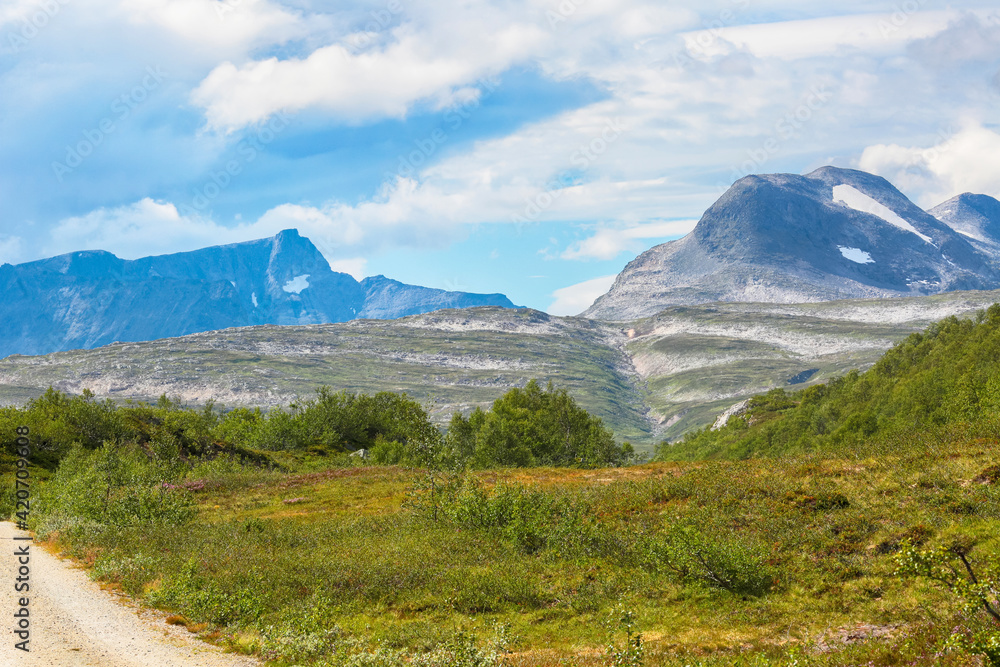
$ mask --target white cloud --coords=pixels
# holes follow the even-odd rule
[[[98,209],[85,215],[68,218],[57,223],[39,251],[46,256],[87,249],[103,249],[126,259],[192,250],[204,247],[270,237],[285,229],[295,228],[310,239],[331,263],[341,267],[336,269],[358,276],[364,273],[365,259],[358,254],[393,246],[442,247],[456,234],[467,205],[463,202],[453,205],[449,215],[447,202],[453,199],[429,189],[418,190],[412,182],[402,180],[392,188],[386,188],[381,198],[354,206],[336,203],[323,207],[283,204],[267,211],[256,221],[226,227],[208,218],[181,215],[174,204],[146,198],[125,206]],[[437,219],[433,224],[412,225],[411,216],[422,219]]]
[[[432,101],[441,106],[468,98],[470,85],[482,78],[505,70],[512,64],[525,61],[545,43],[545,33],[537,26],[516,24],[494,26],[467,25],[464,32],[433,40],[405,26],[393,31],[394,42],[382,48],[358,53],[338,43],[315,50],[305,59],[268,59],[239,66],[229,62],[217,66],[191,95],[195,104],[203,107],[210,127],[230,131],[265,120],[276,112],[320,108],[343,120],[364,121],[387,117],[404,117],[417,102]]]
[[[869,54],[896,50],[912,41],[936,35],[946,27],[949,21],[958,18],[962,15],[954,11],[921,11],[912,13],[870,13],[727,27],[715,30],[701,30],[682,34],[686,46],[692,55],[707,56],[726,55],[743,49],[760,58],[773,57],[792,60],[837,53],[846,48],[861,50]]]
[[[952,135],[947,133],[935,144],[927,147],[878,144],[865,149],[857,163],[859,168],[882,176],[906,193],[925,209],[964,192],[971,192],[1000,198],[1000,165],[995,158],[1000,152],[1000,134],[977,123],[969,123]]]
[[[561,254],[563,259],[593,259],[608,260],[613,259],[623,252],[636,252],[647,249],[648,243],[641,242],[650,239],[683,236],[692,230],[698,220],[689,219],[685,220],[665,221],[624,227],[603,227],[588,238],[573,244]]]
[[[359,257],[331,261],[330,264],[333,271],[349,274],[357,280],[362,280],[366,275],[367,258]]]
[[[0,27],[20,28],[30,24],[37,31],[40,23],[43,27],[61,8],[62,3],[55,2],[53,7],[45,7],[37,0],[6,0],[0,7]],[[5,42],[8,35],[4,35]]]
[[[555,299],[546,311],[550,314],[559,316],[576,315],[586,310],[599,297],[607,292],[613,284],[617,276],[611,275],[593,279],[553,291],[552,295]]]
[[[199,48],[207,47],[225,51],[241,51],[257,45],[282,43],[286,40],[306,34],[308,29],[300,15],[270,0],[121,0],[119,7],[133,25],[153,25],[177,36]]]
[[[243,240],[240,230],[229,229],[206,220],[182,217],[173,204],[154,201],[148,197],[133,204],[119,207],[98,209],[83,216],[67,218],[55,224],[44,247],[44,255],[54,255],[81,250],[106,250],[128,260],[144,256],[184,251]]]
[[[23,239],[16,236],[5,236],[0,236],[0,264],[7,263],[15,264],[21,261],[23,254]]]

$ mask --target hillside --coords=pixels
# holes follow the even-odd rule
[[[651,316],[666,307],[721,302],[801,303],[841,299],[927,295],[956,290],[1000,288],[999,246],[978,241],[961,232],[974,223],[956,226],[920,209],[885,179],[861,171],[824,167],[804,176],[792,174],[762,174],[741,178],[703,214],[693,231],[683,238],[653,247],[628,264],[607,294],[600,297],[583,315],[604,320],[625,321]],[[976,228],[988,235],[996,232],[978,217]]]
[[[948,315],[967,316],[1000,300],[1000,292],[965,292],[904,299],[864,300],[793,305],[728,303],[675,308],[629,324],[612,324],[581,318],[559,318],[535,311],[486,308],[441,311],[389,321],[362,320],[328,325],[243,327],[149,342],[116,344],[93,350],[76,350],[35,357],[14,356],[0,361],[0,403],[20,404],[51,386],[76,394],[89,387],[101,397],[155,399],[164,393],[195,405],[212,399],[225,406],[277,406],[311,395],[322,385],[362,392],[404,391],[427,406],[437,423],[444,423],[453,412],[487,406],[511,387],[524,386],[532,377],[567,388],[583,406],[606,421],[619,437],[645,448],[713,422],[718,414],[741,400],[774,387],[796,388],[825,381],[856,368],[868,368],[892,344]]]
[[[681,443],[660,448],[660,455],[667,458],[748,457],[837,450],[890,439],[921,438],[939,428],[973,428],[985,437],[996,437],[1000,423],[1000,304],[995,304],[972,319],[947,318],[897,344],[864,373],[853,372],[835,380],[790,394],[778,389],[751,399],[744,411],[730,417],[725,425],[688,434]]]
[[[970,193],[963,193],[927,211],[969,239],[972,244],[990,254],[1000,254],[1000,202],[989,196]]]
[[[303,326],[258,326],[229,329],[143,343],[120,343],[89,351],[60,352],[42,357],[14,356],[0,361],[0,390],[7,401],[15,404],[41,393],[48,385],[76,394],[89,387],[101,397],[155,399],[163,393],[193,404],[213,400],[228,406],[243,405],[273,407],[312,395],[321,385],[358,392],[403,391],[425,404],[437,422],[445,422],[455,410],[467,412],[476,406],[485,407],[512,386],[523,386],[531,378],[554,382],[572,392],[584,407],[605,419],[620,438],[649,440],[650,432],[638,380],[617,343],[622,336],[616,327],[578,318],[554,318],[538,311],[479,308],[467,310],[449,310],[391,321],[357,320],[346,323]]]

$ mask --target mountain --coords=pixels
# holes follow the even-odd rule
[[[451,292],[407,285],[378,276],[359,282],[349,275],[333,271],[317,248],[295,230],[284,230],[273,238],[127,261],[103,251],[77,252],[24,264],[0,266],[0,357],[12,354],[41,354],[68,349],[93,348],[113,342],[145,341],[240,326],[271,324],[284,325],[341,322],[359,317],[392,318],[441,308],[489,305],[515,307],[505,296]]]
[[[722,411],[750,396],[774,387],[803,388],[871,365],[891,345],[949,315],[968,317],[1000,300],[1000,292],[971,291],[911,298],[837,301],[803,304],[722,303],[671,308],[651,317],[624,324],[577,317],[555,317],[534,310],[490,307],[444,310],[392,320],[359,320],[330,324],[242,327],[147,342],[113,344],[93,350],[74,350],[33,357],[16,355],[0,360],[0,404],[18,404],[43,394],[49,386],[75,394],[89,388],[101,397],[155,401],[162,393],[194,405],[213,399],[228,407],[284,405],[315,393],[322,384],[357,392],[402,391],[424,404],[438,423],[446,423],[454,412],[486,407],[512,387],[523,387],[531,378],[566,388],[580,404],[602,418],[622,438],[644,447],[714,422]]]
[[[690,235],[649,249],[627,265],[608,293],[599,298],[583,315],[604,320],[627,320],[654,315],[668,306],[717,302],[758,302],[781,303],[813,302],[837,299],[910,296],[1000,287],[999,252],[983,244],[974,245],[970,238],[912,203],[885,179],[860,171],[825,167],[806,175],[778,174],[748,176],[736,182],[703,216]]]
[[[1000,201],[986,195],[965,193],[948,200],[928,212],[959,233],[967,237],[974,246],[990,254],[1000,255]]]
[[[379,275],[363,279],[360,284],[364,296],[363,307],[356,315],[361,318],[378,319],[390,319],[448,308],[463,308],[473,306],[496,306],[512,308],[513,304],[502,294],[471,294],[463,292],[447,291],[409,285]]]

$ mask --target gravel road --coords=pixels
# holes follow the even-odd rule
[[[255,660],[229,654],[196,638],[181,627],[166,625],[163,614],[141,609],[121,596],[104,591],[71,561],[54,556],[32,542],[14,540],[14,536],[28,536],[9,522],[0,522],[0,609],[3,631],[0,646],[0,667],[81,666],[106,667],[249,667],[259,665]],[[20,640],[12,633],[14,612],[19,608],[18,599],[26,594],[29,598],[30,630],[30,652],[26,653],[13,646]],[[30,544],[30,593],[16,593],[14,587],[19,565],[14,551],[24,544]]]

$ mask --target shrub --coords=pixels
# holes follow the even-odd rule
[[[901,545],[899,553],[895,556],[898,576],[926,578],[956,595],[965,615],[972,616],[982,614],[988,618],[993,630],[954,632],[945,646],[950,649],[983,656],[988,666],[1000,667],[1000,571],[977,572],[968,558],[970,548],[958,541],[950,547],[940,546],[934,549],[919,550],[908,540]]]
[[[149,459],[146,455],[132,447],[109,444],[102,448],[91,451],[78,446],[69,452],[48,484],[41,488],[32,518],[41,534],[78,525],[126,526],[156,524],[180,525],[189,521],[195,514],[193,503],[185,491],[171,487],[170,483],[177,480],[182,469],[177,465]]]
[[[613,435],[601,420],[577,405],[564,389],[555,389],[551,383],[544,390],[533,379],[522,389],[512,389],[495,401],[488,413],[476,409],[468,419],[456,413],[453,417],[445,443],[459,457],[468,459],[477,467],[505,466],[522,467],[545,465],[594,467],[604,465],[622,465],[632,451],[631,445],[620,447],[615,444]]]
[[[191,558],[176,575],[169,577],[161,587],[149,593],[149,600],[154,605],[179,611],[189,618],[219,625],[246,624],[259,618],[264,610],[263,583],[258,576],[251,572],[241,576],[239,581],[223,590],[219,587],[218,583],[205,574],[197,562]]]
[[[709,539],[703,530],[692,524],[679,524],[672,527],[663,538],[654,541],[648,548],[654,565],[672,571],[681,582],[701,584],[724,590],[737,595],[754,597],[763,595],[771,589],[775,577],[766,563],[766,555],[762,549],[744,539],[719,538]]]
[[[607,645],[608,664],[614,667],[641,667],[644,663],[644,647],[642,634],[636,631],[637,624],[634,612],[622,606],[618,606],[613,613],[610,625],[612,636]],[[618,632],[623,632],[625,636],[621,646],[616,645],[613,635]]]

